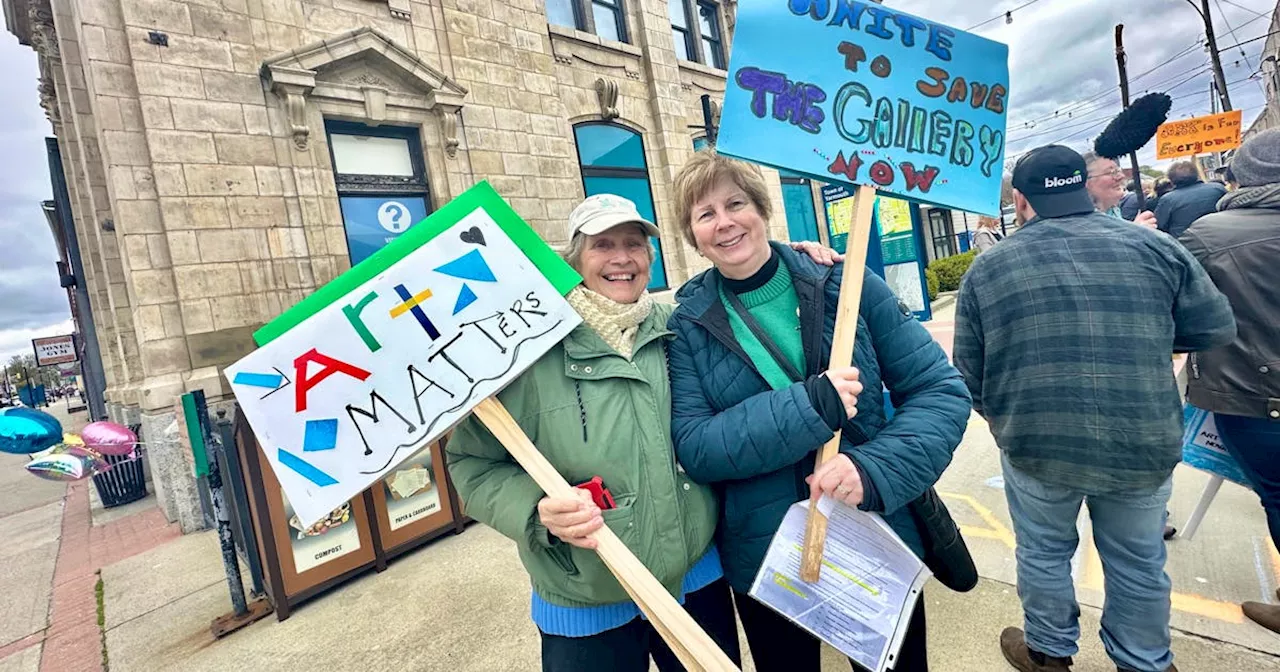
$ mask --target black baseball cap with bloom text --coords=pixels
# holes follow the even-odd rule
[[[1022,193],[1040,218],[1062,217],[1093,212],[1095,208],[1086,190],[1087,170],[1085,161],[1079,153],[1063,145],[1048,145],[1031,150],[1019,159],[1014,168],[1012,176],[1012,187]]]

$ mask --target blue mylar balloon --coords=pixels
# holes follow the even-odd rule
[[[0,452],[16,454],[32,454],[58,444],[62,441],[63,432],[60,422],[48,413],[23,407],[14,407],[0,410]]]

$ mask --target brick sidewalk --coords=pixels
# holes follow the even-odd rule
[[[151,549],[181,535],[178,525],[168,523],[159,509],[153,509],[98,527],[92,527],[89,500],[90,482],[86,480],[69,483],[64,501],[60,540],[53,579],[49,626],[46,630],[0,648],[1,659],[42,642],[44,646],[41,656],[40,672],[102,671],[102,641],[97,619],[97,602],[95,592],[100,568]]]

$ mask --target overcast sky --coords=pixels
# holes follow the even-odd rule
[[[999,15],[974,31],[1009,45],[1011,71],[1007,157],[1038,145],[1060,142],[1084,151],[1120,108],[1113,30],[1126,16],[1131,22],[1124,28],[1128,67],[1135,97],[1149,88],[1175,96],[1172,119],[1209,113],[1209,84],[1211,80],[1201,18],[1186,0],[1129,0],[1122,2],[1091,0],[1036,0],[1017,10],[1026,0],[981,3],[970,0],[888,0],[887,5],[964,30]],[[55,247],[38,202],[51,198],[43,140],[51,131],[38,104],[36,58],[6,31],[0,37],[0,89],[6,92],[0,110],[0,275],[0,363],[16,353],[29,352],[31,337],[70,332],[66,294],[58,285]],[[1241,48],[1223,49],[1224,68],[1234,108],[1243,110],[1246,127],[1260,111],[1265,99],[1257,79],[1247,79],[1257,71],[1264,40],[1253,41]],[[1265,0],[1211,0],[1220,49],[1265,34],[1274,5]],[[1153,142],[1139,156],[1143,164],[1155,164]],[[1013,23],[1006,24],[1002,13],[1013,8]]]
[[[51,128],[40,107],[37,90],[38,70],[34,51],[19,45],[9,32],[0,34],[0,90],[5,92],[0,110],[0,202],[0,364],[7,363],[12,355],[31,352],[32,337],[72,332],[66,291],[60,287],[56,264],[58,257],[52,236],[39,203],[52,197],[43,138],[51,135]]]

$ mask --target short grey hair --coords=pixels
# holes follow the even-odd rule
[[[587,234],[577,233],[570,240],[567,245],[562,248],[559,255],[576,271],[581,272],[581,258],[585,249]],[[654,256],[654,249],[652,245],[647,246],[649,260],[647,261],[651,266]],[[637,223],[633,225],[643,232],[643,227]]]
[[[1087,169],[1091,169],[1094,164],[1102,160],[1115,160],[1101,156],[1095,152],[1090,151],[1083,154],[1083,156]]]

